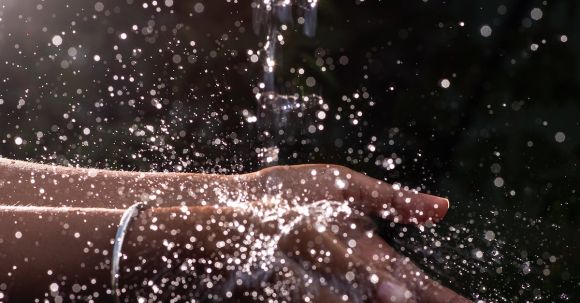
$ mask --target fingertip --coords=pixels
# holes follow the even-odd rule
[[[431,303],[467,303],[474,302],[448,288],[443,286],[437,282],[431,280],[426,282],[425,286],[418,286],[414,287],[415,292],[420,302]]]
[[[434,196],[428,196],[431,197],[430,202],[425,204],[423,211],[423,216],[420,216],[419,221],[425,221],[423,222],[429,221],[438,222],[444,219],[447,213],[450,206],[450,203],[448,199]]]
[[[446,215],[450,207],[450,203],[449,199],[445,198],[439,198],[435,205],[439,205],[438,206],[435,212],[436,214],[436,219],[440,220],[444,218]]]
[[[404,201],[408,201],[409,197],[404,197],[399,202],[398,213],[401,218],[403,223],[409,223],[422,224],[428,222],[439,222],[444,218],[448,211],[450,204],[448,199],[431,195],[420,193],[411,198],[411,202],[401,203]]]
[[[398,303],[409,302],[412,296],[412,294],[405,286],[396,284],[389,281],[384,281],[378,286],[377,293],[377,298],[380,303]]]

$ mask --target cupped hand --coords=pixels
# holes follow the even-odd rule
[[[211,206],[152,210],[131,232],[128,242],[130,249],[124,268],[134,269],[123,274],[134,278],[124,288],[137,290],[140,296],[166,300],[178,297],[217,301],[292,302],[469,302],[463,298],[426,277],[413,263],[398,253],[373,233],[371,224],[365,216],[339,203],[324,200],[313,204],[313,208],[306,210],[302,208],[279,210],[275,202],[259,207],[252,205],[231,207]],[[251,204],[265,204],[260,201]]]
[[[359,215],[379,215],[397,222],[419,224],[441,221],[448,211],[449,203],[447,199],[417,192],[386,183],[369,177],[342,166],[321,164],[315,165],[281,166],[267,168],[251,175],[257,179],[263,193],[280,195],[284,199],[296,201],[303,204],[315,203],[320,200],[346,202],[348,206],[360,211]],[[347,228],[345,232],[332,234],[327,231],[318,235],[334,243],[335,256],[348,256],[344,259],[338,258],[330,262],[337,275],[348,275],[351,269],[344,264],[355,264],[364,281],[371,282],[376,302],[470,302],[468,300],[427,277],[418,266],[399,253],[373,232],[364,232]],[[313,226],[304,226],[307,230],[315,234]],[[300,244],[296,244],[294,248],[298,248]]]

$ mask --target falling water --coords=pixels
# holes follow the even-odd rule
[[[253,27],[256,34],[265,36],[262,50],[263,72],[263,82],[259,84],[260,90],[256,95],[258,106],[258,123],[259,139],[263,145],[259,150],[258,155],[263,166],[277,164],[281,157],[280,152],[281,146],[293,144],[297,137],[309,133],[313,133],[323,128],[315,126],[315,121],[325,117],[328,107],[320,96],[315,94],[303,95],[297,93],[285,94],[280,93],[276,86],[276,81],[277,53],[285,44],[283,31],[293,26],[297,23],[301,25],[303,34],[310,38],[316,34],[318,0],[261,0],[252,2],[253,14]],[[306,130],[297,128],[301,126],[307,126]]]

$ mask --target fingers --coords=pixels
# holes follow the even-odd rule
[[[471,301],[460,295],[452,290],[441,285],[437,282],[429,278],[413,263],[409,259],[395,251],[394,249],[378,236],[370,238],[363,238],[358,241],[360,247],[359,254],[361,258],[373,266],[377,272],[382,272],[384,277],[384,272],[390,273],[390,281],[388,277],[380,283],[377,289],[377,296],[380,302],[408,302],[404,300],[415,302],[428,303],[466,303]]]
[[[261,180],[260,188],[276,188],[283,193],[285,198],[291,198],[300,200],[304,202],[326,199],[331,200],[350,201],[354,207],[368,214],[375,214],[392,219],[397,222],[422,224],[428,221],[437,222],[445,216],[449,207],[449,203],[447,199],[400,188],[364,175],[342,166],[321,164],[309,164],[311,165],[282,166],[269,168],[252,175]]]
[[[357,252],[359,258],[370,265],[379,278],[377,282],[376,289],[375,302],[381,303],[404,302],[419,302],[414,294],[408,285],[408,276],[405,270],[401,270],[405,265],[404,257],[397,252],[379,237],[375,235],[371,237],[364,237],[357,240],[359,248]]]
[[[373,294],[373,284],[370,279],[371,275],[369,265],[358,257],[356,252],[358,249],[357,244],[358,234],[365,234],[361,230],[357,229],[352,230],[348,224],[337,223],[338,225],[322,232],[308,223],[302,225],[296,228],[294,233],[290,233],[281,239],[278,247],[292,259],[303,267],[315,272],[314,276],[320,277],[326,281],[327,286],[341,301],[345,300],[354,302],[367,301]]]
[[[255,293],[254,298],[258,296],[269,297],[273,297],[278,300],[267,300],[270,302],[318,302],[322,303],[343,302],[347,303],[351,301],[344,297],[327,283],[324,283],[315,277],[310,271],[282,253],[276,253],[276,261],[270,264],[266,274],[259,276],[254,272],[246,273],[246,280],[255,280],[254,283],[240,285],[234,282],[228,290],[233,294],[230,298],[237,298],[236,302],[241,298],[246,297],[250,294]],[[240,271],[233,273],[228,273],[236,280],[240,280]],[[258,300],[247,300],[252,302]]]
[[[360,204],[364,208],[370,209],[371,212],[380,213],[403,223],[424,223],[428,221],[440,221],[446,214],[449,207],[449,202],[447,199],[400,188],[361,174],[356,172],[350,172],[350,179],[349,186],[345,192],[347,199],[352,197],[355,203]]]
[[[441,285],[435,281],[430,280],[422,287],[416,287],[416,292],[420,302],[429,303],[468,303],[472,301],[460,295],[452,290]]]

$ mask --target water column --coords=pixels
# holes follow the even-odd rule
[[[260,53],[263,66],[263,79],[256,94],[256,99],[258,104],[257,117],[258,138],[261,145],[256,151],[262,167],[278,164],[280,160],[295,156],[289,146],[303,145],[306,141],[298,139],[303,136],[313,134],[323,129],[322,125],[316,125],[316,120],[324,119],[328,107],[320,96],[314,94],[302,95],[294,91],[282,94],[276,84],[276,69],[279,65],[276,59],[285,43],[283,32],[294,27],[296,22],[301,25],[302,32],[307,38],[315,35],[317,19],[317,0],[257,0],[252,3],[253,13],[253,27],[256,34],[264,37],[262,49]]]

